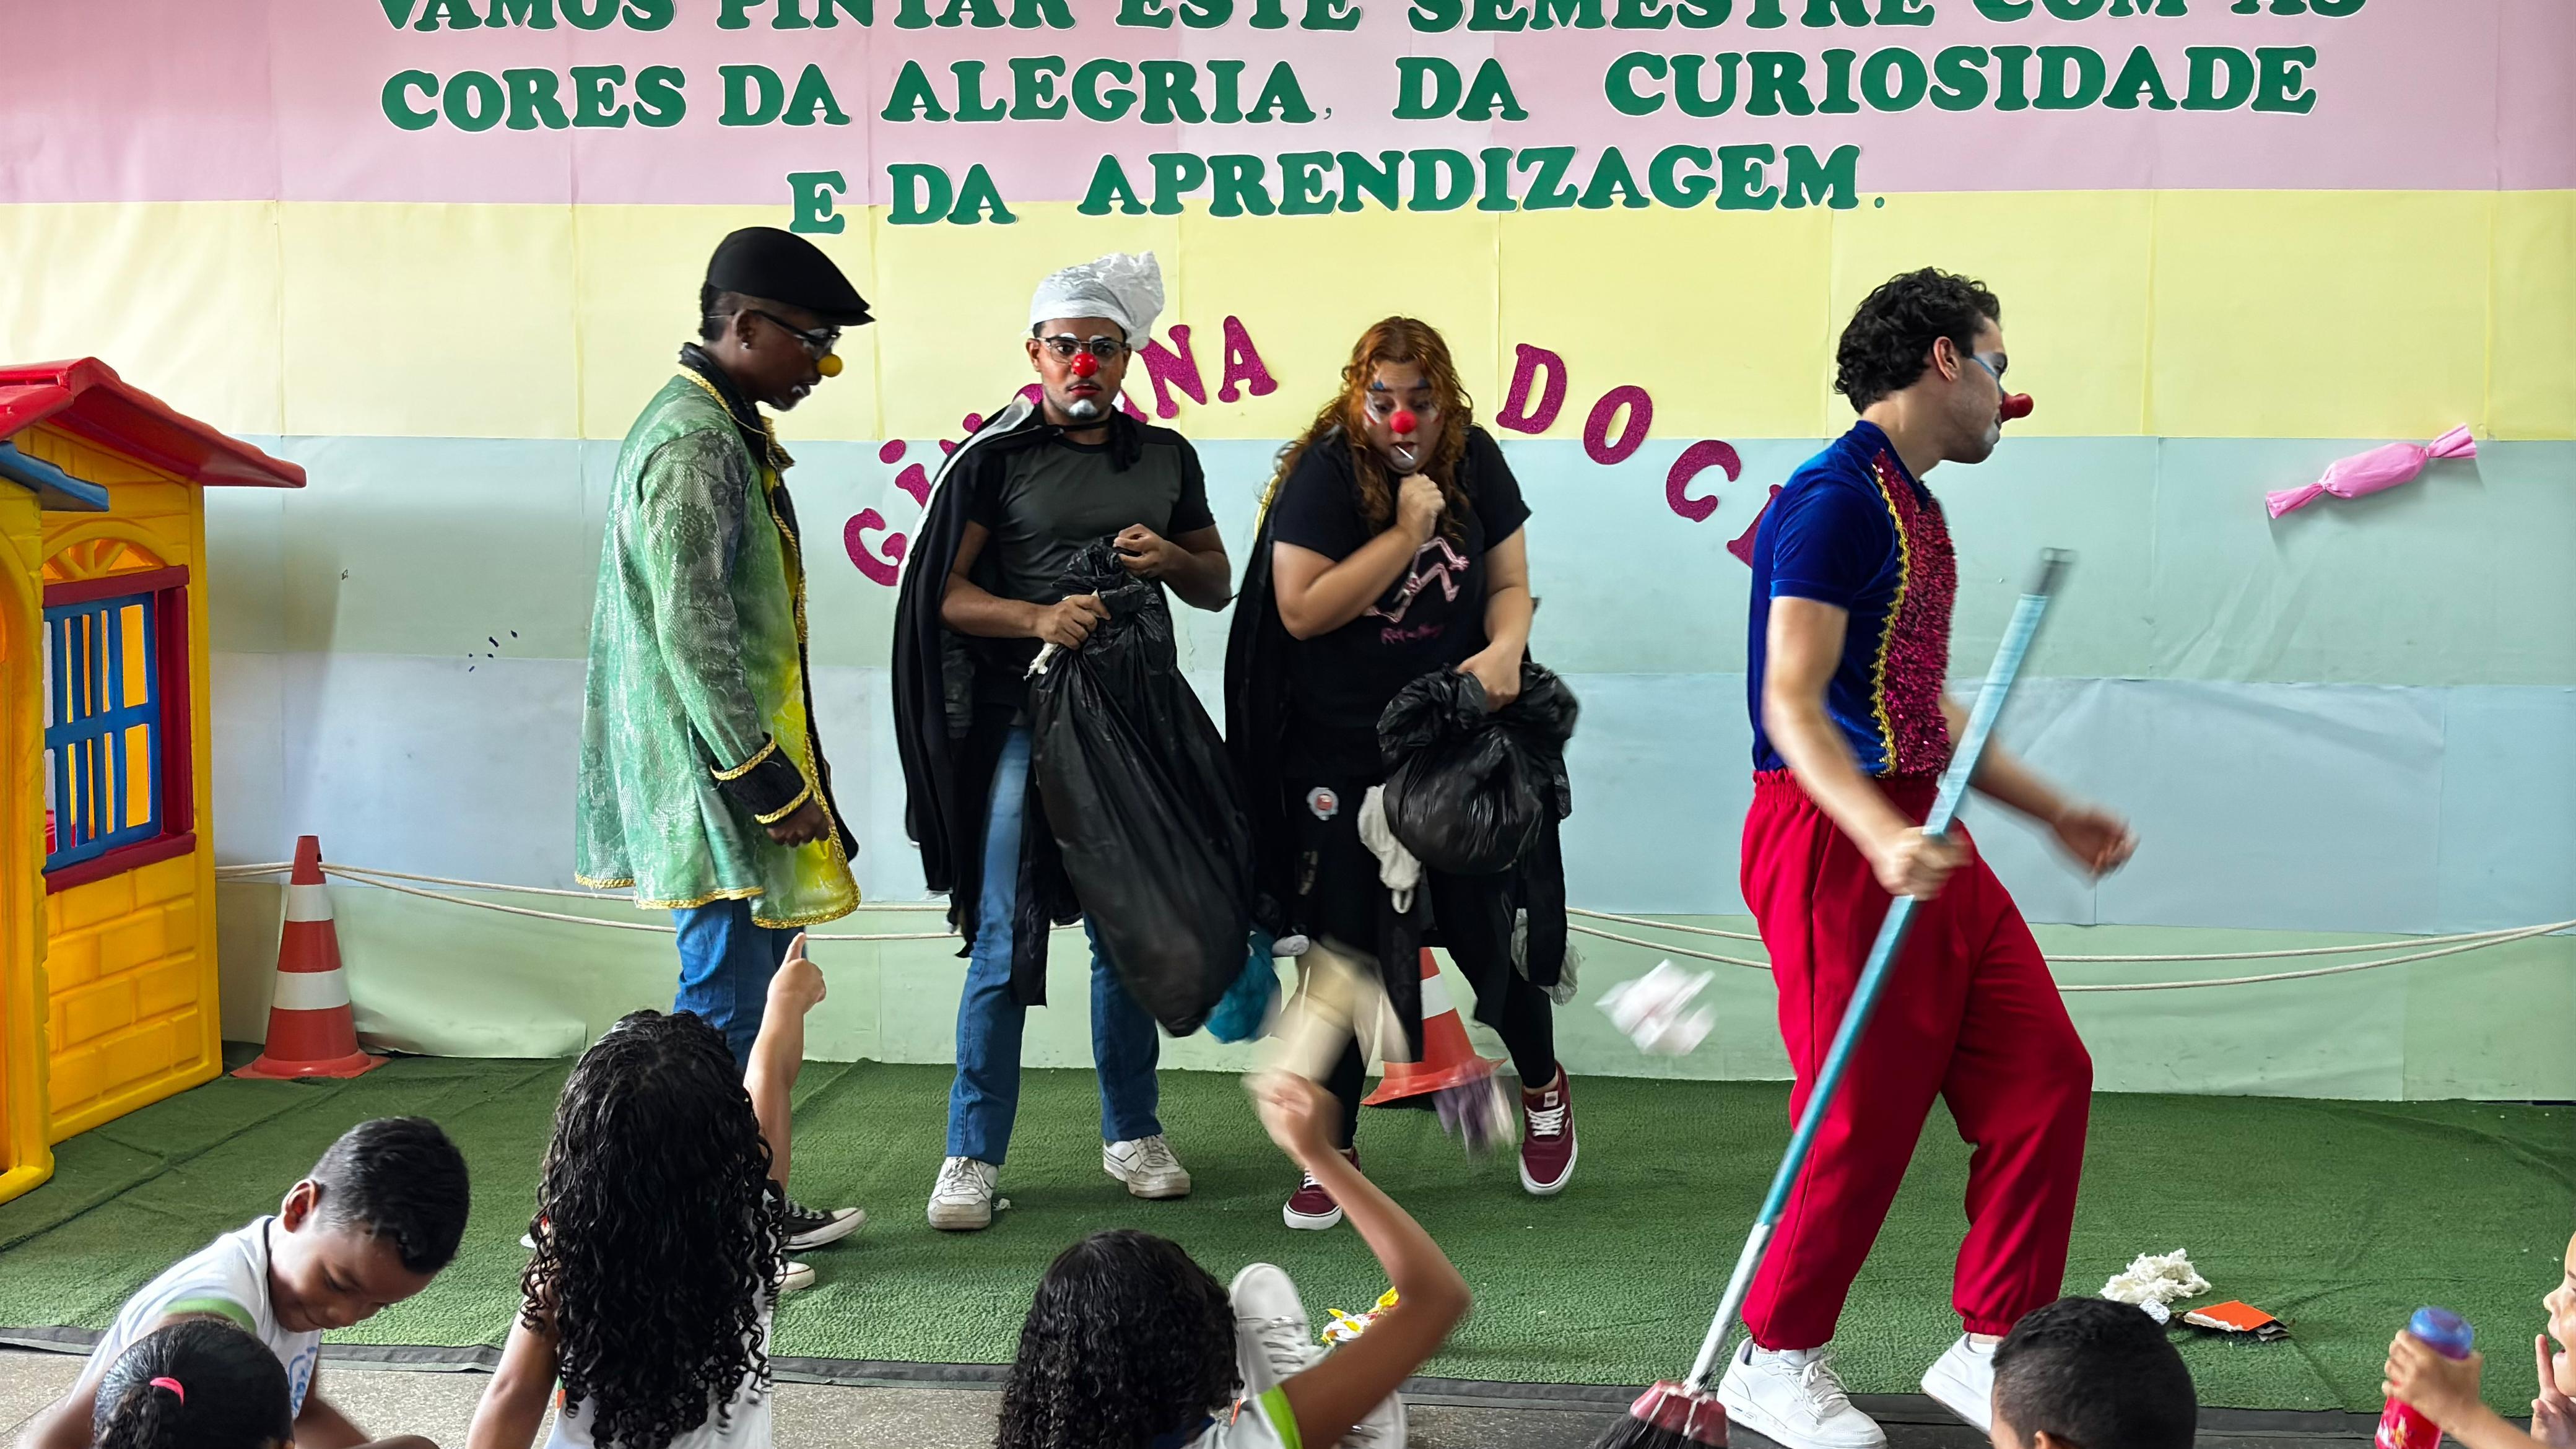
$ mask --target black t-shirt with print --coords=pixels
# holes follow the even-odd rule
[[[1455,667],[1485,647],[1486,552],[1519,531],[1530,514],[1515,479],[1491,435],[1471,428],[1459,468],[1461,488],[1469,501],[1456,536],[1440,531],[1418,549],[1407,571],[1363,615],[1331,633],[1291,645],[1294,722],[1291,751],[1311,765],[1378,778],[1376,725],[1385,707],[1404,685],[1428,673]],[[1367,544],[1376,534],[1360,514],[1355,473],[1346,443],[1336,434],[1306,452],[1272,504],[1272,539],[1341,561]]]

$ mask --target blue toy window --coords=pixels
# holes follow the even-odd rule
[[[164,705],[161,612],[171,598],[150,590],[45,606],[45,781],[50,833],[47,872],[93,860],[113,850],[154,840],[164,831]]]

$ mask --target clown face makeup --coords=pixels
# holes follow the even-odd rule
[[[1400,476],[1415,473],[1431,454],[1444,425],[1438,399],[1421,367],[1412,363],[1378,362],[1364,395],[1362,411],[1365,438]]]
[[[1131,354],[1122,331],[1114,321],[1095,317],[1054,320],[1040,324],[1025,347],[1042,387],[1048,419],[1060,426],[1088,427],[1105,422],[1114,408]]]

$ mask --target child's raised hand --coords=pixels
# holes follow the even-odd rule
[[[1331,1153],[1330,1125],[1338,1123],[1340,1104],[1315,1082],[1292,1071],[1274,1070],[1261,1074],[1251,1086],[1261,1121],[1275,1144],[1302,1166]]]
[[[2541,1443],[2557,1449],[2576,1449],[2576,1402],[2558,1389],[2557,1358],[2548,1335],[2535,1336],[2535,1349],[2537,1361],[2538,1394],[2531,1406],[2531,1434]]]
[[[825,999],[827,989],[823,975],[805,953],[806,937],[801,931],[791,943],[788,953],[770,983],[767,1000],[769,1010],[790,1012],[800,1016]]]
[[[2474,1351],[2463,1361],[2446,1357],[2409,1332],[2402,1331],[2394,1338],[2384,1370],[2383,1395],[2405,1401],[2450,1433],[2482,1404],[2479,1387],[2483,1357]]]

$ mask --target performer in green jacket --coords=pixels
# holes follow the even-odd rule
[[[813,717],[800,530],[782,475],[792,463],[756,405],[787,412],[841,365],[833,351],[841,328],[871,321],[865,302],[827,255],[802,238],[773,228],[736,230],[715,249],[701,292],[701,340],[680,349],[678,373],[648,403],[626,437],[616,465],[594,604],[578,797],[577,877],[589,887],[632,888],[638,906],[672,912],[681,963],[675,1011],[695,1012],[724,1034],[742,1066],[758,1033],[769,983],[800,927],[846,916],[859,902],[849,865],[852,838],[835,805]],[[813,1248],[847,1235],[864,1221],[857,1209],[819,1211],[789,1204],[789,1248]]]

